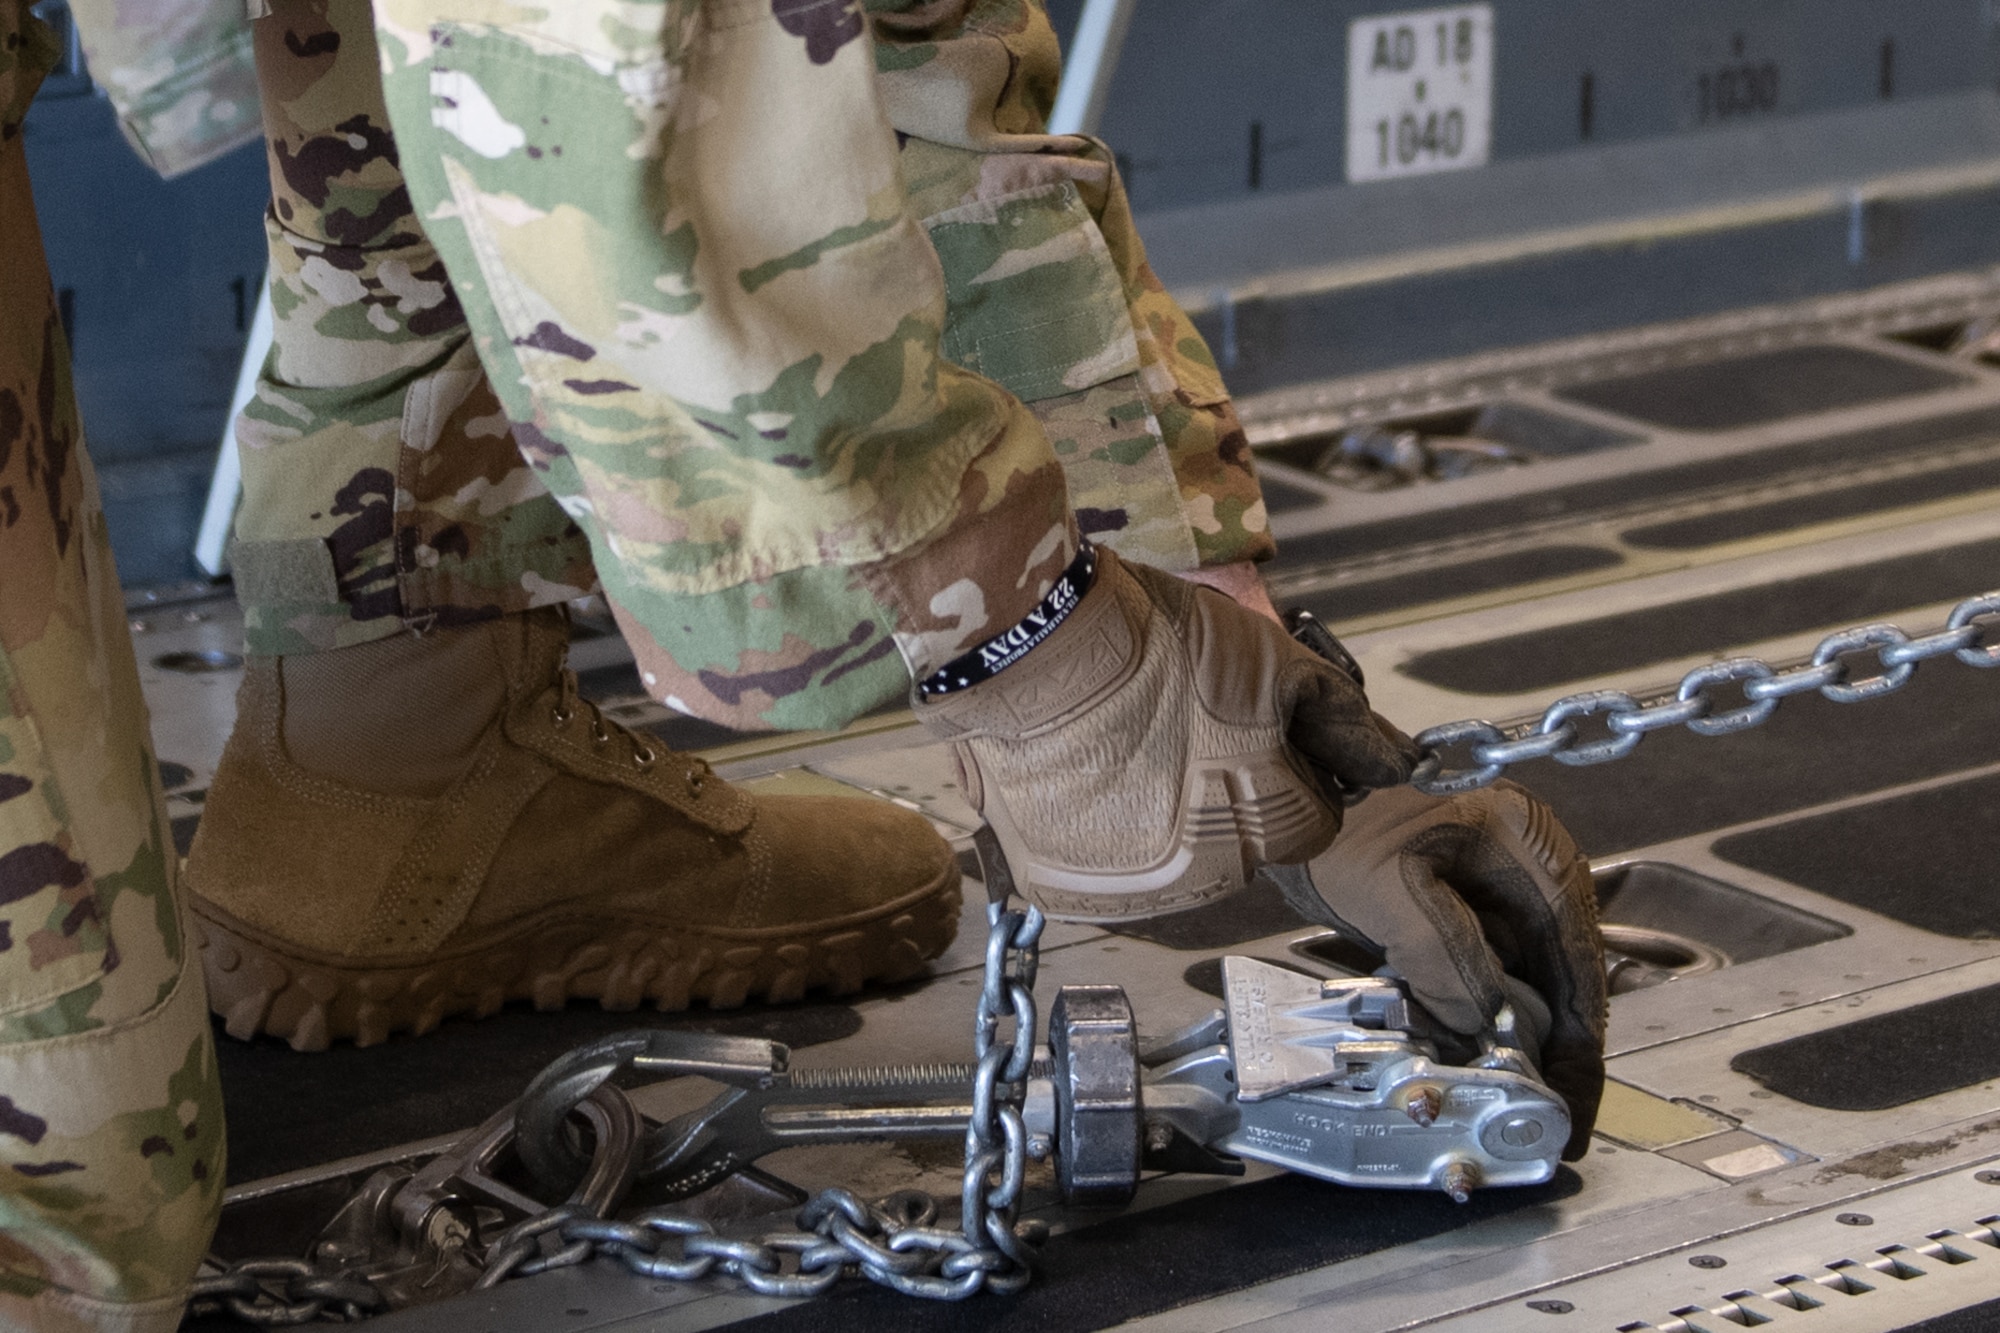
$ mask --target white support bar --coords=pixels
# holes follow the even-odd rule
[[[1138,0],[1085,0],[1050,120],[1051,134],[1094,134],[1100,122],[1113,76]]]
[[[227,546],[241,494],[240,462],[235,441],[235,422],[254,394],[257,378],[271,349],[273,338],[273,314],[268,281],[260,283],[258,300],[251,324],[194,549],[194,561],[208,576],[219,577],[228,571]]]

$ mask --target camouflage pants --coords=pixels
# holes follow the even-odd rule
[[[554,603],[601,585],[658,697],[688,712],[746,728],[830,726],[899,695],[921,673],[1019,619],[1072,553],[1074,523],[1138,559],[1175,569],[1264,557],[1270,545],[1249,456],[1206,347],[1147,267],[1107,152],[1092,140],[1042,134],[1059,62],[1045,13],[1029,0],[878,4],[873,26],[853,7],[796,0],[586,0],[540,10],[483,0],[377,0],[372,17],[364,0],[278,0],[254,28],[274,186],[270,229],[277,344],[239,434],[246,486],[234,557],[253,652],[303,652]]]
[[[123,608],[70,387],[68,358],[38,238],[18,126],[30,95],[53,54],[49,33],[27,16],[22,0],[0,0],[0,288],[0,1328],[174,1330],[186,1287],[213,1228],[223,1185],[223,1117],[202,981],[185,941],[175,895],[175,865]]]

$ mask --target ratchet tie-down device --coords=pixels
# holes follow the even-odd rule
[[[1442,1189],[1462,1203],[1476,1187],[1542,1184],[1552,1176],[1571,1127],[1563,1101],[1540,1083],[1503,1022],[1470,1066],[1444,1065],[1424,1037],[1398,982],[1378,977],[1323,980],[1254,959],[1232,955],[1222,961],[1226,1007],[1170,1036],[1141,1043],[1125,991],[1112,985],[1064,985],[1050,1011],[1047,1056],[1030,1070],[1021,1107],[1031,1158],[1053,1159],[1063,1199],[1073,1205],[1118,1205],[1130,1200],[1145,1169],[1240,1174],[1246,1157],[1349,1186]],[[776,1043],[684,1033],[657,1033],[653,1054],[736,1086],[662,1128],[645,1172],[674,1193],[688,1193],[778,1149],[806,1144],[959,1136],[975,1108],[962,1104],[972,1071],[956,1066],[874,1070],[790,1070],[788,1049]]]
[[[1125,991],[1113,985],[1062,986],[1049,1013],[1048,1042],[1017,1083],[992,1085],[972,1066],[791,1069],[789,1048],[771,1041],[668,1030],[636,1031],[598,1040],[557,1059],[512,1103],[426,1164],[378,1170],[321,1231],[311,1259],[246,1260],[196,1288],[257,1323],[332,1306],[360,1314],[427,1302],[587,1256],[594,1240],[646,1277],[693,1280],[718,1263],[765,1295],[813,1295],[850,1268],[915,1295],[963,1298],[983,1279],[997,1290],[1017,1290],[1028,1270],[1004,1271],[967,1233],[937,1231],[935,1201],[909,1190],[870,1206],[837,1189],[824,1191],[799,1214],[800,1231],[745,1243],[673,1208],[745,1173],[754,1198],[791,1186],[748,1168],[768,1153],[799,1145],[962,1137],[1002,1100],[1014,1106],[1006,1151],[989,1164],[1018,1198],[1026,1159],[1052,1160],[1065,1203],[1114,1207],[1132,1199],[1144,1170],[1240,1175],[1248,1158],[1350,1186],[1441,1189],[1463,1203],[1477,1187],[1535,1185],[1551,1178],[1571,1127],[1564,1103],[1537,1080],[1502,1019],[1468,1066],[1440,1062],[1398,980],[1378,976],[1324,980],[1237,955],[1222,960],[1227,1007],[1165,1038],[1141,1043]],[[726,1085],[707,1105],[654,1125],[608,1080],[619,1073],[696,1075]],[[687,1254],[678,1260],[621,1251],[621,1244],[649,1230],[683,1237]],[[905,1273],[893,1267],[915,1240],[950,1251],[940,1272]],[[521,1191],[509,1158],[569,1200],[552,1208]],[[634,1187],[655,1205],[634,1224],[609,1220]],[[881,1209],[921,1201],[924,1214],[893,1223]],[[969,1170],[968,1197],[984,1196],[988,1169]],[[800,1273],[781,1273],[781,1248],[799,1248]],[[978,1228],[995,1239],[1015,1233],[1011,1204],[1003,1224]],[[875,1228],[874,1240],[843,1224],[842,1210]]]

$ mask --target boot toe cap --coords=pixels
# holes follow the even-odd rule
[[[770,857],[754,921],[740,921],[739,925],[767,927],[868,917],[957,887],[959,873],[951,847],[924,817],[883,801],[859,797],[786,796],[762,800],[754,834]]]

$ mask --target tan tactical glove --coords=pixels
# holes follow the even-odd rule
[[[997,833],[1019,892],[1054,917],[1119,921],[1187,908],[1240,889],[1259,865],[1307,860],[1327,847],[1342,823],[1335,784],[1359,790],[1405,782],[1418,755],[1410,740],[1370,711],[1364,694],[1345,674],[1290,639],[1280,626],[1217,593],[1099,550],[1094,585],[1049,635],[989,679],[918,703],[917,716],[933,734],[956,741],[967,795]]]
[[[1539,1034],[1542,1079],[1569,1104],[1573,1131],[1563,1157],[1574,1161],[1585,1152],[1603,1088],[1607,991],[1595,893],[1586,858],[1550,808],[1517,785],[1504,781],[1482,790],[1441,799],[1406,788],[1376,792],[1347,812],[1347,828],[1332,848],[1304,867],[1274,867],[1266,871],[1300,912],[1380,951],[1432,1017],[1468,1038],[1490,1027],[1503,1002],[1522,1008],[1517,982],[1525,982],[1548,1007],[1546,1030]]]

